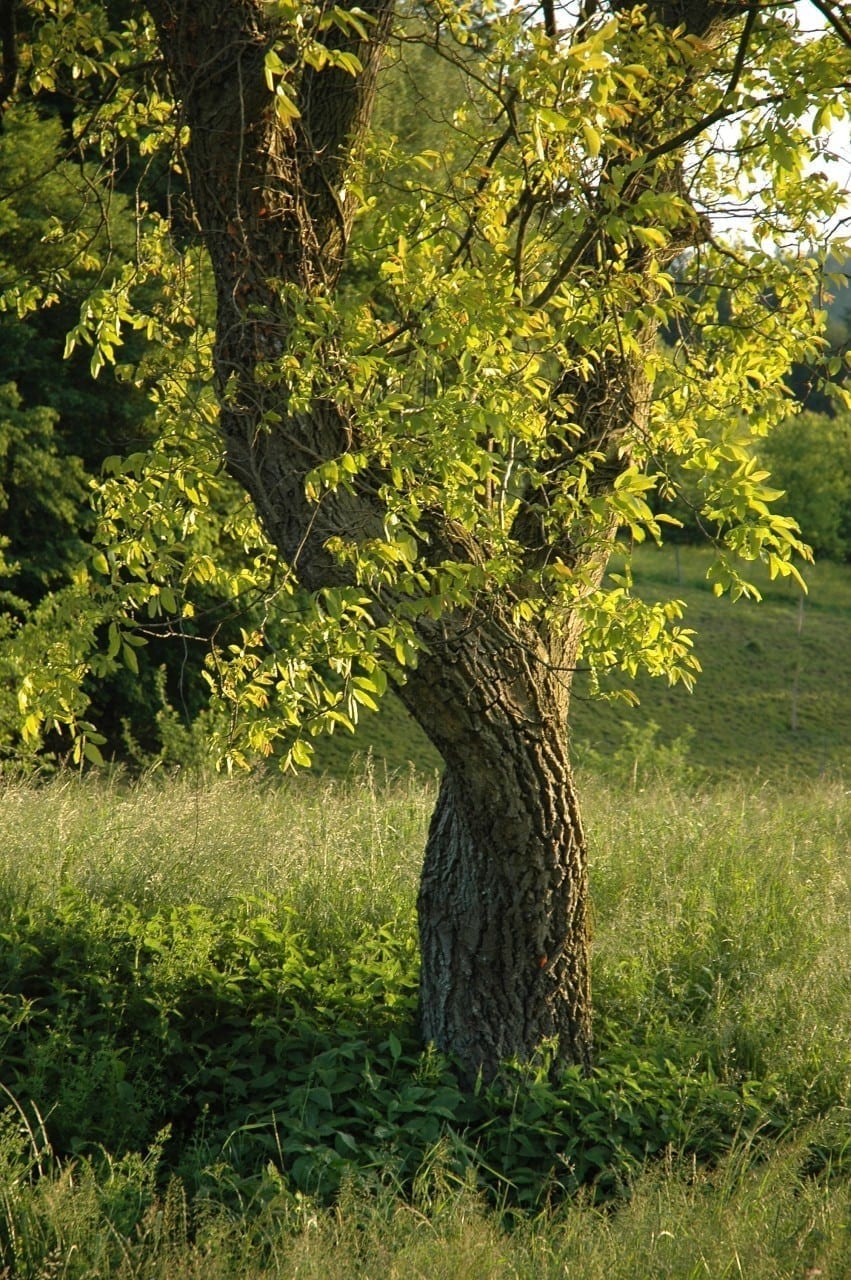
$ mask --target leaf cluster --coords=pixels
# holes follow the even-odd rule
[[[609,671],[646,672],[690,683],[698,668],[678,601],[642,602],[628,570],[606,585],[601,572],[618,532],[628,545],[663,537],[685,495],[718,551],[711,578],[717,593],[754,594],[744,561],[793,578],[806,549],[752,448],[785,415],[787,371],[824,349],[817,236],[838,207],[839,191],[807,170],[825,152],[824,129],[843,112],[848,52],[832,31],[811,40],[785,12],[755,10],[725,26],[720,42],[656,22],[640,10],[595,15],[557,38],[520,8],[435,2],[401,15],[398,59],[421,43],[410,65],[449,67],[428,145],[416,155],[382,129],[358,140],[344,186],[332,193],[339,211],[358,205],[340,288],[308,291],[276,278],[265,279],[263,312],[243,317],[280,336],[273,358],[258,360],[244,409],[257,413],[257,441],[282,442],[308,513],[305,536],[284,564],[223,472],[216,397],[230,410],[241,391],[233,379],[215,390],[209,263],[193,246],[185,253],[162,216],[141,204],[133,251],[88,293],[66,347],[90,346],[93,375],[114,362],[153,404],[154,443],[111,457],[98,496],[98,546],[75,580],[79,608],[88,589],[92,620],[55,674],[59,695],[29,673],[22,712],[31,746],[51,722],[77,724],[87,701],[71,692],[73,682],[139,666],[131,630],[200,635],[204,590],[233,607],[218,631],[206,673],[229,718],[217,750],[233,764],[273,754],[286,766],[309,763],[315,733],[352,724],[394,678],[403,679],[443,619],[499,614],[544,641],[583,629],[581,660],[602,689]],[[85,154],[115,157],[119,140],[135,157],[167,151],[178,174],[185,138],[163,85],[131,62],[133,38],[153,53],[153,30],[143,23],[110,31],[100,6],[87,6],[73,19],[51,10],[28,50],[34,90],[55,65],[85,83],[73,129]],[[271,4],[263,82],[284,134],[300,126],[312,83],[354,83],[372,24],[358,7]],[[325,523],[326,585],[309,595],[297,583],[314,525]],[[325,405],[346,425],[346,447],[306,458]],[[711,217],[732,204],[753,218],[753,240],[740,244],[712,227]],[[144,357],[121,362],[128,334],[147,345]],[[20,302],[27,308],[46,296],[40,283]]]

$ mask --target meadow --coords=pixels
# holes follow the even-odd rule
[[[270,1279],[276,1277],[450,1278],[847,1277],[851,1255],[851,935],[851,795],[838,779],[812,779],[793,789],[761,779],[701,783],[666,750],[648,745],[639,777],[625,755],[604,776],[582,773],[592,857],[597,1066],[586,1080],[571,1072],[553,1086],[545,1068],[507,1068],[498,1086],[463,1094],[448,1063],[416,1041],[415,883],[435,783],[412,772],[387,779],[367,763],[347,779],[247,780],[157,775],[139,779],[60,776],[45,784],[6,781],[0,813],[0,1033],[5,1108],[0,1133],[0,1274],[11,1277]]]
[[[643,681],[640,709],[590,701],[578,677],[573,740],[591,852],[596,1065],[590,1078],[569,1070],[553,1083],[546,1054],[531,1068],[508,1064],[496,1085],[465,1094],[446,1060],[417,1041],[417,950],[415,905],[420,859],[437,780],[435,754],[392,698],[352,739],[331,739],[313,776],[227,779],[190,764],[145,771],[0,780],[0,1277],[33,1279],[344,1280],[640,1280],[745,1277],[749,1280],[846,1280],[851,1273],[851,695],[851,576],[831,564],[810,569],[806,604],[788,584],[764,582],[761,606],[713,600],[701,550],[642,552],[635,573],[641,590],[686,599],[705,670],[694,694]]]

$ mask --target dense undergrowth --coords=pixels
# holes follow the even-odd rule
[[[780,786],[698,788],[656,777],[646,791],[614,778],[585,784],[592,843],[597,1064],[591,1076],[508,1066],[496,1085],[464,1094],[448,1061],[417,1043],[414,888],[432,791],[413,777],[378,787],[368,773],[360,782],[102,784],[71,779],[6,788],[0,831],[0,1040],[6,1112],[0,1142],[0,1248],[9,1276],[166,1275],[164,1257],[177,1248],[188,1276],[215,1238],[220,1257],[241,1256],[224,1275],[321,1275],[316,1258],[362,1223],[329,1275],[368,1274],[368,1251],[401,1249],[421,1247],[414,1211],[432,1224],[430,1275],[461,1220],[473,1223],[485,1257],[504,1239],[504,1267],[473,1273],[517,1276],[535,1249],[552,1248],[581,1211],[604,1259],[618,1236],[599,1224],[675,1202],[693,1225],[743,1196],[755,1214],[759,1178],[821,1204],[820,1247],[813,1252],[813,1217],[777,1231],[777,1244],[800,1261],[805,1242],[819,1265],[842,1255],[851,1168],[851,960],[847,855],[851,842],[851,802],[841,783],[810,784],[793,797]],[[288,1270],[295,1249],[304,1253],[302,1270]]]

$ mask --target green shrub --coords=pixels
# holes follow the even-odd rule
[[[786,493],[780,504],[799,523],[804,538],[818,555],[839,561],[851,561],[851,414],[845,413],[835,417],[811,412],[802,412],[787,419],[775,427],[764,443],[762,453],[772,473],[772,478]]]
[[[224,914],[194,905],[145,912],[125,902],[102,903],[67,890],[53,909],[18,911],[0,938],[0,1038],[9,1086],[24,1107],[37,1106],[59,1158],[107,1151],[120,1158],[164,1139],[166,1165],[198,1192],[221,1182],[224,1167],[242,1196],[273,1168],[292,1189],[327,1202],[354,1171],[408,1193],[436,1151],[455,1178],[475,1181],[498,1202],[531,1210],[586,1185],[605,1198],[623,1189],[650,1158],[673,1152],[714,1163],[743,1133],[775,1136],[793,1124],[799,1104],[772,1079],[722,1078],[695,1034],[671,1033],[678,1019],[693,1020],[690,984],[659,987],[660,1027],[639,1052],[626,1026],[609,1027],[596,1070],[588,1077],[572,1069],[555,1078],[545,1057],[535,1068],[507,1066],[498,1082],[469,1094],[460,1089],[450,1062],[418,1046],[415,1027],[417,967],[413,919],[353,933],[348,946],[325,949],[301,933],[293,909],[245,900]],[[845,1161],[838,1137],[818,1158]],[[682,1054],[677,1062],[665,1055],[675,1044]]]

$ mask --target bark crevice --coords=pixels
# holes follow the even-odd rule
[[[494,1078],[504,1059],[532,1060],[543,1042],[556,1042],[556,1059],[590,1067],[592,1049],[587,904],[587,850],[567,752],[566,725],[569,679],[533,656],[517,635],[511,644],[503,626],[493,635],[483,623],[451,663],[426,657],[401,694],[434,739],[447,763],[429,832],[418,901],[421,954],[421,1019],[424,1038],[459,1058],[467,1080]]]

